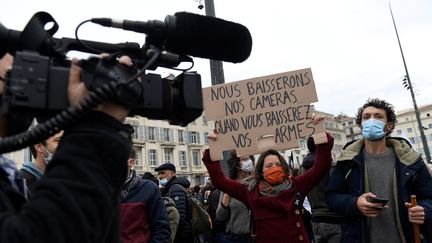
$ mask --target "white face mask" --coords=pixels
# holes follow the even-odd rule
[[[254,167],[252,160],[249,159],[247,160],[242,163],[241,170],[249,173],[253,171]]]
[[[46,149],[45,146],[42,145],[42,146],[47,153],[47,156],[45,156],[43,155],[42,157],[45,163],[48,165],[48,163],[52,160],[53,156],[53,154]]]

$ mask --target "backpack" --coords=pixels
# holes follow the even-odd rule
[[[191,220],[192,232],[193,236],[197,236],[207,232],[211,231],[212,227],[212,221],[210,216],[200,201],[188,193],[184,188],[185,187],[181,187],[182,189],[186,194],[188,199],[189,205],[191,207],[192,215]],[[169,194],[167,195],[170,195],[170,191]]]

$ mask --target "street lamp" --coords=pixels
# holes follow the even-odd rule
[[[397,38],[404,66],[406,74],[404,79],[403,80],[403,84],[406,89],[409,90],[412,98],[415,113],[423,145],[423,148],[427,162],[427,163],[431,163],[431,159],[429,150],[425,134],[424,133],[424,128],[421,121],[420,117],[420,113],[418,109],[416,101],[413,87],[411,82],[406,63],[402,49],[401,43],[399,37],[395,22],[390,3],[389,4],[390,10],[394,26],[395,31]]]

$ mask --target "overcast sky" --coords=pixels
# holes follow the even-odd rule
[[[396,110],[412,108],[413,104],[410,94],[402,85],[402,79],[405,72],[391,18],[388,1],[380,0],[364,0],[360,1],[342,0],[297,0],[260,1],[250,0],[215,0],[215,8],[217,17],[245,25],[251,31],[253,42],[252,53],[248,60],[239,64],[224,63],[225,82],[229,82],[310,67],[313,73],[319,101],[315,105],[318,110],[336,115],[342,113],[352,116],[368,97],[379,97],[387,100],[395,105]],[[73,37],[75,28],[81,21],[94,17],[105,17],[145,21],[154,19],[163,20],[166,15],[181,11],[205,14],[205,10],[199,10],[197,2],[193,0],[129,0],[125,1],[99,0],[78,0],[70,1],[48,0],[10,0],[0,8],[0,22],[9,29],[22,30],[33,14],[38,11],[48,11],[61,26],[55,37]],[[428,0],[392,0],[391,3],[411,79],[417,93],[416,97],[418,105],[432,104],[432,45],[432,2]],[[145,35],[106,28],[91,24],[83,26],[80,35],[82,39],[115,43],[129,41],[143,43]],[[211,85],[209,63],[206,59],[194,58],[196,64],[194,69],[202,75],[204,88]]]

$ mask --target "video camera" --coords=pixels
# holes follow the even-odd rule
[[[231,62],[241,62],[247,59],[250,54],[252,42],[250,34],[246,27],[220,19],[182,12],[167,16],[164,22],[155,20],[146,22],[125,20],[117,21],[107,18],[95,18],[82,22],[92,22],[105,26],[125,29],[147,34],[143,47],[136,43],[129,42],[116,44],[79,40],[76,29],[76,39],[66,38],[59,39],[52,37],[58,29],[58,25],[51,15],[45,12],[38,12],[31,19],[22,32],[8,29],[0,24],[0,58],[7,52],[14,56],[13,68],[5,76],[5,90],[1,98],[0,113],[13,123],[15,128],[12,133],[22,132],[29,126],[34,117],[44,119],[51,118],[38,134],[45,133],[47,137],[68,124],[84,110],[92,108],[106,100],[113,101],[131,109],[130,116],[138,115],[153,119],[167,120],[172,124],[185,126],[201,115],[203,109],[201,79],[199,73],[182,70],[182,74],[172,79],[163,78],[157,74],[145,73],[146,70],[154,70],[158,67],[176,68],[181,62],[190,62],[192,68],[194,60],[187,55]],[[109,53],[108,59],[91,58],[78,61],[83,70],[82,79],[92,95],[78,107],[69,107],[67,91],[70,63],[65,54],[71,50],[75,50],[94,54]],[[117,63],[117,57],[128,55],[134,64],[131,68]],[[12,144],[20,143],[24,140],[38,140],[32,135],[24,135],[13,140]],[[53,27],[45,29],[49,23]],[[7,147],[0,143],[0,147]]]

